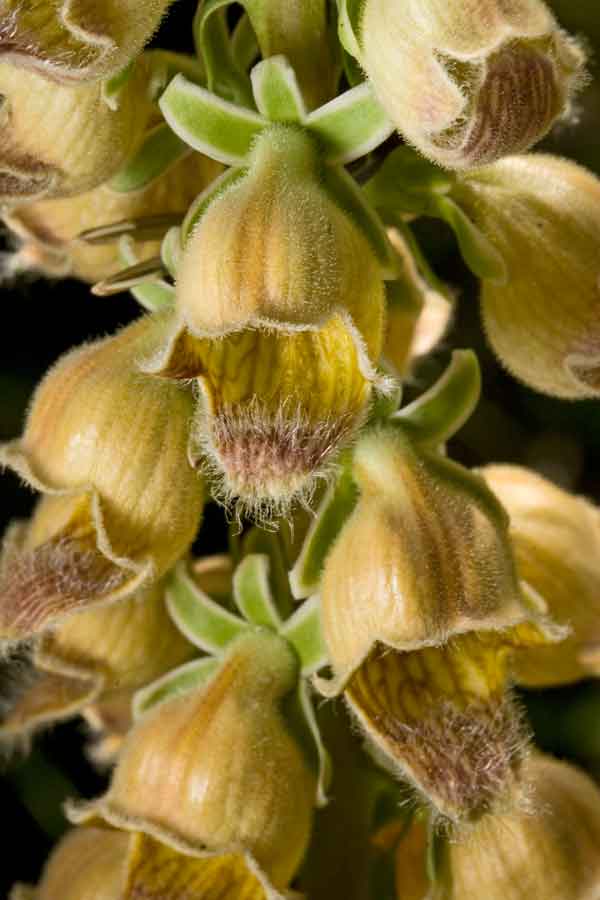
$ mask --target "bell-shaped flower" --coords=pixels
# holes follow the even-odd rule
[[[516,645],[547,642],[555,633],[544,619],[537,598],[521,594],[509,545],[505,513],[481,479],[439,454],[417,446],[399,430],[388,428],[363,435],[355,450],[353,474],[361,492],[357,503],[326,559],[320,593],[323,629],[334,675],[333,681],[319,680],[321,691],[331,696],[343,691],[354,715],[377,754],[396,773],[409,780],[438,812],[455,821],[473,818],[500,802],[517,775],[526,746],[526,732],[508,690],[510,653]]]
[[[195,400],[187,387],[142,375],[138,360],[161,344],[167,324],[162,317],[144,317],[112,337],[80,347],[63,356],[45,377],[35,392],[22,438],[0,447],[0,462],[16,471],[30,486],[48,496],[37,507],[27,529],[11,528],[6,539],[0,570],[0,634],[11,641],[26,638],[95,603],[106,603],[132,594],[149,581],[160,577],[187,551],[196,534],[204,502],[204,484],[188,460],[189,429]]]
[[[506,270],[505,279],[483,281],[481,295],[483,324],[492,348],[504,366],[528,386],[552,396],[575,399],[598,396],[600,389],[600,183],[596,176],[570,161],[547,155],[531,155],[510,158],[459,178],[452,191],[453,197],[504,259]]]
[[[383,107],[403,136],[423,154],[443,166],[459,169],[487,164],[509,154],[522,152],[541,139],[569,106],[570,98],[581,76],[584,55],[574,40],[563,33],[543,0],[405,0],[365,0],[355,34],[355,51]]]

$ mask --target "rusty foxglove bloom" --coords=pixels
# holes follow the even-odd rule
[[[151,112],[151,104],[147,89],[146,63],[143,58],[136,63],[135,68],[120,94],[117,108],[111,108],[104,98],[101,83],[66,86],[47,80],[35,73],[18,68],[6,62],[0,62],[0,204],[6,206],[43,198],[69,196],[91,190],[111,177],[123,164],[141,137]]]
[[[42,635],[36,644],[33,659],[35,671],[18,693],[8,714],[0,726],[0,737],[24,737],[37,728],[85,711],[91,722],[102,733],[124,733],[131,723],[129,708],[134,691],[188,660],[198,652],[173,624],[165,606],[165,584],[161,581],[120,602],[88,610],[72,616]]]
[[[482,480],[441,456],[418,448],[399,431],[387,429],[362,436],[355,451],[354,474],[361,496],[326,560],[321,590],[322,623],[334,673],[333,682],[318,682],[328,696],[344,690],[348,705],[377,753],[395,773],[409,780],[440,814],[457,821],[473,818],[504,800],[525,754],[526,738],[520,716],[507,690],[507,668],[513,646],[546,641],[548,628],[535,602],[520,593],[508,540],[506,515]]]
[[[177,866],[182,876],[202,878],[205,893],[189,891],[192,898],[210,896],[218,884],[222,897],[233,900],[246,892],[257,900],[279,897],[298,869],[308,843],[316,792],[316,779],[284,720],[280,704],[296,686],[298,674],[296,657],[286,642],[271,633],[254,631],[234,641],[217,671],[205,686],[164,702],[146,713],[126,738],[108,793],[96,802],[70,810],[75,821],[102,818],[110,824],[136,833],[138,842],[133,881],[140,896],[169,897],[167,873]],[[165,879],[165,893],[157,889],[163,872]]]
[[[554,620],[569,627],[570,631],[565,640],[556,645],[529,649],[514,656],[514,675],[519,683],[533,687],[557,685],[600,674],[600,511],[584,498],[572,495],[532,471],[517,466],[494,465],[485,467],[481,472],[489,486],[500,500],[510,516],[510,535],[519,575],[543,597]]]
[[[6,540],[0,574],[0,634],[11,641],[28,637],[89,606],[129,596],[150,580],[160,577],[187,551],[197,531],[203,506],[203,483],[188,461],[189,430],[194,400],[187,387],[145,376],[139,370],[139,359],[157,347],[164,336],[165,319],[146,316],[111,337],[76,349],[62,357],[41,382],[34,396],[22,438],[0,448],[0,461],[21,475],[28,484],[48,496],[37,508],[24,535],[12,528]]]
[[[365,235],[323,186],[319,151],[311,136],[289,127],[272,126],[257,139],[248,172],[213,201],[196,226],[184,250],[176,282],[176,301],[180,325],[163,355],[146,369],[170,377],[199,378],[204,397],[204,412],[200,427],[203,451],[226,499],[237,498],[254,512],[271,514],[286,509],[291,499],[306,490],[365,419],[374,385],[382,384],[374,369],[381,349],[384,293],[381,266]]]
[[[14,885],[8,900],[122,900],[126,874],[130,837],[125,833],[110,829],[92,827],[72,829],[60,842],[54,850],[45,866],[38,887],[30,887],[23,885]]]
[[[365,0],[358,25],[356,50],[360,61],[382,105],[402,135],[423,154],[443,166],[459,169],[487,164],[509,154],[523,151],[542,138],[567,107],[583,65],[583,54],[575,42],[561,31],[548,7],[538,0],[409,0]]]
[[[0,57],[12,64],[32,69],[44,77],[58,82],[75,83],[107,78],[119,72],[143,47],[157,27],[171,0],[119,0],[118,4],[105,0],[4,0],[0,16]]]
[[[591,779],[573,766],[534,754],[523,766],[522,781],[515,789],[511,808],[502,814],[485,816],[473,827],[451,839],[442,855],[438,876],[428,896],[433,900],[473,900],[484,897],[488,900],[521,900],[542,895],[547,900],[595,900],[600,884],[600,791]]]
[[[504,281],[484,280],[481,294],[483,323],[491,345],[503,365],[515,376],[531,387],[546,394],[569,399],[598,396],[600,389],[600,290],[600,182],[596,176],[570,161],[546,155],[512,157],[458,179],[453,194],[457,202],[501,254],[507,267]]]
[[[183,216],[191,202],[219,172],[220,166],[201,154],[194,153],[184,157],[145,188],[131,192],[119,192],[111,188],[110,182],[77,196],[21,204],[5,213],[4,220],[19,242],[16,251],[9,263],[10,269],[17,272],[31,270],[55,277],[73,276],[92,283],[108,278],[124,267],[117,242],[93,245],[77,239],[80,233],[92,228],[141,217],[179,213]],[[136,243],[137,254],[140,261],[159,255],[161,243],[155,239]]]

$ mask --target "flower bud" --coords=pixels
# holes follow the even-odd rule
[[[203,483],[188,461],[189,426],[195,400],[187,388],[143,375],[139,370],[139,357],[153,352],[163,338],[165,319],[146,316],[109,338],[75,349],[63,357],[46,376],[35,393],[22,439],[0,447],[0,461],[14,469],[27,483],[48,496],[37,508],[22,541],[15,532],[7,541],[0,569],[0,634],[15,641],[38,632],[93,603],[106,602],[130,595],[150,579],[160,577],[185,553],[195,537],[203,506]]]
[[[483,281],[481,297],[483,322],[489,341],[503,365],[527,385],[546,394],[569,399],[598,396],[600,389],[600,181],[588,171],[569,161],[545,154],[511,158],[461,178],[453,190],[454,198],[501,254],[507,267],[507,279],[502,283]]]
[[[38,202],[21,204],[4,215],[4,222],[19,240],[19,247],[10,265],[15,271],[34,270],[48,276],[61,277],[68,275],[93,283],[110,277],[124,267],[118,243],[90,244],[77,239],[80,233],[98,226],[143,217],[180,212],[182,218],[192,201],[219,172],[219,165],[203,155],[195,153],[184,157],[167,170],[161,177],[139,191],[125,193],[114,191],[109,184],[103,184],[90,191],[73,197],[43,200]],[[140,261],[159,255],[161,242],[154,240],[135,243]]]
[[[418,449],[399,431],[386,430],[365,435],[355,450],[354,476],[360,488],[360,498],[326,560],[321,589],[323,631],[335,677],[332,683],[320,681],[322,692],[331,695],[346,689],[346,698],[368,739],[393,770],[410,781],[440,813],[454,820],[473,818],[500,801],[514,779],[524,753],[525,737],[519,713],[507,692],[507,668],[513,646],[547,641],[546,624],[519,592],[502,509],[478,478],[438,454]]]
[[[122,832],[95,827],[73,829],[63,837],[51,855],[43,871],[39,885],[32,889],[16,886],[10,896],[10,900],[84,900],[122,900],[130,836]]]
[[[543,597],[554,620],[571,628],[568,636],[558,645],[534,648],[516,654],[513,669],[517,682],[534,688],[569,683],[591,675],[600,675],[600,511],[582,497],[572,495],[533,472],[517,466],[494,465],[480,471],[510,516],[510,534],[519,576],[530,585]]]
[[[590,900],[596,896],[600,879],[600,791],[589,777],[570,765],[535,754],[524,764],[521,783],[515,790],[512,809],[502,814],[485,816],[473,827],[449,842],[443,854],[439,873],[430,893],[431,900],[515,900],[544,896],[544,900]]]
[[[506,155],[523,151],[542,138],[566,109],[583,67],[583,54],[577,44],[560,30],[551,12],[541,0],[514,0],[509,4],[496,0],[365,0],[358,33],[360,60],[382,105],[402,135],[423,154],[443,166],[458,169],[488,164]]]
[[[90,714],[96,730],[125,733],[131,723],[129,708],[134,691],[188,660],[198,652],[174,625],[165,605],[165,584],[159,581],[121,602],[88,610],[72,616],[43,635],[36,646],[34,656],[36,677],[17,697],[0,729],[0,736],[25,735],[37,726],[51,723],[84,711],[92,703],[95,707]]]
[[[379,263],[367,239],[322,187],[317,150],[309,136],[288,127],[273,127],[257,140],[248,174],[214,200],[196,228],[183,253],[176,288],[181,327],[162,356],[146,369],[164,376],[200,379],[205,401],[200,430],[201,450],[219,483],[216,488],[226,500],[238,497],[241,505],[260,516],[286,512],[295,496],[311,491],[315,479],[365,420],[374,386],[383,386],[374,369],[382,345],[384,289]]]
[[[112,176],[123,164],[141,137],[151,111],[151,104],[146,85],[145,63],[142,58],[124,86],[116,109],[111,109],[104,100],[100,83],[66,86],[47,80],[35,73],[15,67],[5,62],[0,63],[0,203],[6,205],[49,197],[65,197],[91,190]]]
[[[172,0],[145,0],[144,4],[135,0],[120,0],[116,3],[99,0],[30,0],[4,0],[0,27],[0,53],[8,63],[32,69],[47,79],[68,84],[111,77],[123,69],[132,58],[137,55],[152,35]]]
[[[107,795],[88,806],[72,810],[71,817],[79,821],[98,816],[114,826],[132,830],[153,839],[154,849],[146,843],[146,857],[150,851],[167,859],[175,850],[205,862],[207,878],[223,878],[222,885],[228,884],[225,875],[236,870],[239,883],[260,877],[260,884],[284,888],[296,872],[308,843],[317,782],[282,716],[281,703],[297,682],[297,662],[287,643],[273,634],[257,631],[238,639],[207,686],[163,703],[142,718],[126,739]],[[227,898],[241,896],[228,885]]]

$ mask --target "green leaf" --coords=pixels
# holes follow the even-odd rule
[[[236,605],[246,621],[255,625],[277,630],[282,623],[272,596],[269,581],[269,557],[262,554],[250,554],[243,559],[236,569],[233,578],[233,592]]]
[[[260,51],[257,37],[251,22],[250,17],[243,13],[234,29],[231,38],[231,51],[234,59],[237,65],[242,71],[246,71],[255,61],[260,56]]]
[[[168,230],[163,239],[161,246],[161,258],[170,275],[175,279],[181,254],[181,231],[180,227],[174,226]]]
[[[434,196],[428,213],[442,219],[451,227],[455,235],[464,260],[474,274],[481,279],[502,283],[506,282],[507,276],[506,265],[502,256],[488,239],[466,215],[462,210],[449,196]]]
[[[182,562],[175,569],[170,579],[167,594],[167,604],[171,617],[179,629],[194,645],[207,652],[218,654],[231,642],[249,629],[249,624],[231,613],[215,602],[196,585],[186,571],[185,566]]]
[[[226,16],[227,8],[233,0],[207,0],[200,3],[193,24],[193,33],[198,57],[203,60],[206,70],[208,88],[225,99],[251,107],[253,101],[250,80],[230,38]]]
[[[212,202],[246,175],[247,170],[242,168],[231,168],[216,179],[199,195],[189,208],[181,227],[181,241],[184,246],[196,226]]]
[[[304,602],[288,620],[284,623],[279,632],[295,649],[300,661],[301,671],[304,676],[309,676],[328,663],[328,652],[322,635],[319,597],[314,596]]]
[[[119,72],[102,83],[101,94],[103,100],[111,110],[116,111],[119,107],[121,95],[133,73],[135,68],[135,59],[129,63]]]
[[[109,186],[111,190],[121,193],[135,192],[143,189],[163,174],[173,165],[191,152],[190,147],[179,138],[167,124],[161,123],[146,133],[141,144],[133,155],[110,181]]]
[[[259,63],[252,68],[251,79],[255,102],[260,113],[272,122],[291,122],[300,123],[305,119],[306,111],[301,93],[294,70],[284,56],[273,56]]]
[[[180,139],[196,150],[227,165],[240,165],[246,160],[254,140],[267,124],[265,119],[256,113],[222,99],[204,88],[189,81],[182,75],[177,75],[160,98],[159,106],[167,122]]]
[[[443,444],[458,431],[471,415],[479,400],[481,391],[481,376],[479,364],[475,354],[472,350],[453,351],[451,361],[445,372],[432,387],[412,403],[395,413],[388,421],[401,425],[403,430],[419,443],[431,445],[435,447]]]
[[[358,36],[360,14],[364,0],[337,0],[338,10],[338,35],[343,48],[354,58],[360,58],[360,50]]]
[[[358,495],[357,489],[351,475],[349,467],[343,467],[335,484],[329,488],[318,509],[314,521],[307,534],[300,554],[290,574],[290,584],[294,597],[301,599],[315,593],[319,587],[325,559],[345,522],[355,507]]]
[[[323,742],[319,726],[316,717],[310,688],[306,680],[301,679],[297,692],[298,706],[304,720],[308,735],[314,746],[316,752],[318,771],[317,794],[317,806],[321,807],[326,805],[328,801],[328,791],[331,783],[332,773],[332,765],[331,758]]]
[[[133,697],[132,708],[134,720],[138,720],[142,716],[150,709],[161,703],[202,687],[210,680],[220,666],[220,660],[212,657],[204,657],[184,664],[170,671],[160,678],[136,692]]]
[[[380,209],[409,212],[419,215],[426,214],[430,207],[432,195],[447,194],[453,185],[453,176],[445,172],[408,147],[404,146],[391,152],[376,173],[362,188],[366,197],[373,206]]]
[[[306,117],[305,126],[318,138],[328,163],[346,164],[370,152],[385,141],[395,129],[374,94],[370,85],[365,82],[341,94]]]
[[[355,224],[368,240],[382,267],[384,277],[393,278],[395,271],[395,257],[389,243],[383,223],[373,208],[368,202],[352,177],[346,170],[339,166],[326,166],[323,171],[323,184],[334,201],[348,214]]]

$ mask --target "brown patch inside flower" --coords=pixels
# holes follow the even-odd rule
[[[129,865],[126,887],[123,896],[124,900],[265,900],[266,894],[257,877],[249,869],[243,857],[230,854],[200,859],[183,855],[144,834],[137,834],[134,839]]]
[[[467,634],[439,647],[431,647],[408,653],[377,647],[353,677],[346,692],[350,706],[375,746],[401,774],[414,784],[443,816],[455,821],[476,819],[487,810],[501,803],[513,782],[524,756],[528,736],[519,710],[505,688],[504,660],[506,647],[493,637]]]
[[[7,639],[20,640],[38,632],[71,612],[79,610],[109,594],[125,581],[127,574],[98,551],[94,535],[74,536],[62,531],[58,536],[43,543],[31,550],[24,550],[17,547],[7,547],[0,563],[0,634]]]

